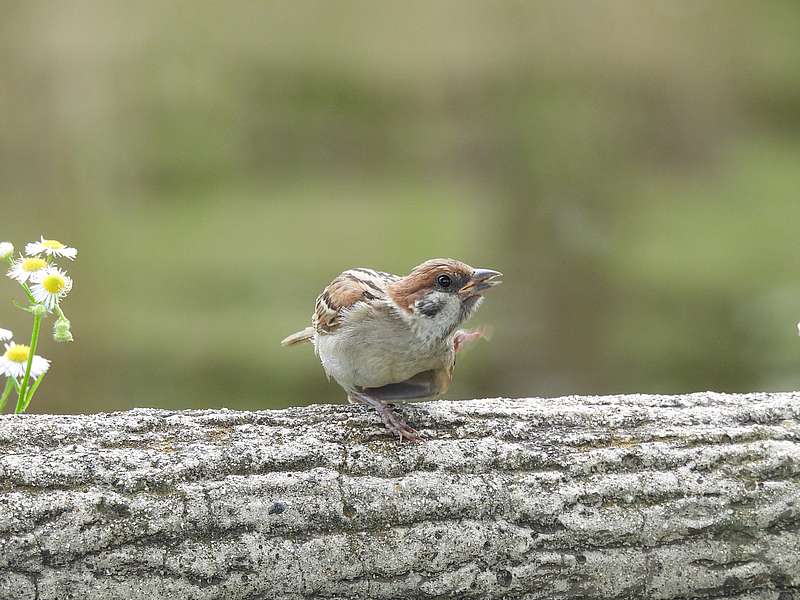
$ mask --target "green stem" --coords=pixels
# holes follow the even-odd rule
[[[35,304],[37,302],[36,301],[30,289],[26,283],[22,283],[21,285],[30,302]]]
[[[14,385],[15,380],[11,376],[7,377],[5,386],[1,395],[0,396],[0,414],[4,411],[7,400],[12,390],[15,386]]]
[[[25,373],[19,389],[17,403],[15,411],[16,414],[22,413],[26,408],[25,400],[28,389],[28,385],[33,358],[36,352],[42,319],[42,315],[38,314],[34,314],[34,322],[30,346]]]
[[[36,379],[34,383],[31,387],[27,395],[27,399],[26,400],[23,408],[23,412],[26,411],[32,400],[34,395],[36,392],[41,382],[47,373],[45,372]]]

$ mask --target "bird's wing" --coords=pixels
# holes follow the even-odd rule
[[[380,387],[363,389],[362,393],[375,399],[387,402],[435,397],[446,392],[452,380],[453,369],[451,367],[427,371],[419,373],[405,381],[385,385]]]
[[[316,301],[314,314],[312,318],[312,325],[317,333],[323,335],[331,333],[340,325],[343,313],[361,302],[387,299],[387,286],[400,278],[392,274],[361,268],[345,271],[333,280],[318,297]]]

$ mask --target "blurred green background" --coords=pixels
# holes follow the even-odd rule
[[[43,234],[79,247],[79,260],[69,267],[76,286],[64,306],[73,323],[74,345],[55,345],[48,334],[40,351],[54,363],[32,409],[37,412],[101,411],[137,406],[262,408],[345,400],[342,391],[326,381],[310,347],[281,349],[281,338],[307,324],[319,290],[345,267],[366,266],[402,273],[428,257],[450,256],[505,272],[506,285],[494,291],[472,324],[493,324],[495,336],[461,358],[449,398],[585,393],[780,390],[800,387],[800,345],[794,325],[800,317],[800,51],[800,2],[786,1],[566,2],[128,2],[79,0],[75,2],[4,1],[0,26],[0,237],[21,245]],[[0,284],[0,326],[27,333],[30,319],[9,302],[22,296],[5,277]]]

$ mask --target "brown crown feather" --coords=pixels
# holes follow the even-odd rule
[[[442,258],[429,260],[414,268],[410,274],[391,284],[388,289],[391,299],[404,310],[409,311],[416,301],[429,290],[434,287],[436,278],[442,274],[447,274],[455,277],[472,275],[473,269],[469,265],[454,259]]]

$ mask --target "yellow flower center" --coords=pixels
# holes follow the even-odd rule
[[[27,272],[34,272],[39,270],[43,268],[47,265],[46,261],[40,258],[36,257],[32,257],[23,259],[22,264],[22,269]]]
[[[65,282],[64,278],[59,275],[55,274],[50,274],[43,278],[41,283],[45,290],[52,294],[57,294],[63,290],[65,286]]]
[[[27,361],[30,349],[28,346],[22,345],[12,344],[6,351],[4,355],[5,358],[13,362],[22,363]]]
[[[56,240],[42,240],[41,245],[49,249],[56,250],[65,248],[65,245],[60,242]]]

